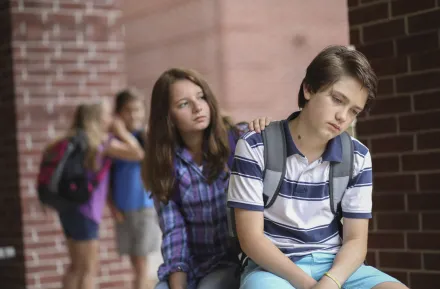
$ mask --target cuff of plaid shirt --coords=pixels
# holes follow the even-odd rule
[[[167,280],[170,274],[176,272],[183,272],[187,273],[189,271],[189,267],[186,263],[180,262],[172,264],[162,264],[159,268],[158,273],[158,277],[160,281],[164,281]]]

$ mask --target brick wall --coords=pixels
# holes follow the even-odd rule
[[[61,278],[68,261],[64,238],[61,233],[58,219],[54,213],[44,214],[41,209],[37,200],[35,188],[35,176],[38,169],[42,149],[48,140],[64,132],[70,121],[75,106],[80,102],[112,95],[125,85],[123,32],[120,20],[122,0],[63,0],[59,1],[45,0],[11,0],[13,71],[15,95],[8,95],[8,108],[2,111],[3,115],[10,115],[10,139],[17,138],[19,178],[13,176],[14,164],[13,158],[17,159],[17,153],[11,150],[11,161],[7,168],[3,168],[1,176],[11,179],[11,195],[15,186],[16,196],[21,196],[22,216],[22,230],[24,246],[24,254],[26,273],[26,288],[61,288]],[[100,256],[101,262],[99,282],[99,288],[119,288],[126,286],[131,277],[127,261],[120,262],[115,250],[112,223],[107,212],[101,230]],[[13,217],[19,219],[19,204]],[[12,182],[19,179],[19,190]],[[14,230],[21,228],[17,221],[14,225]],[[16,111],[16,121],[13,119]]]
[[[380,79],[378,99],[372,112],[362,117],[357,124],[358,133],[363,142],[371,149],[373,157],[374,183],[374,217],[371,225],[369,262],[390,273],[415,289],[440,287],[440,226],[438,222],[440,215],[440,191],[439,187],[440,169],[440,51],[439,43],[440,21],[440,1],[430,0],[378,0],[348,0],[351,44],[353,44],[369,58]]]

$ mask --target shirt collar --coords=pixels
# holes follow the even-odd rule
[[[341,138],[339,135],[334,138],[330,140],[327,144],[326,148],[322,156],[322,161],[337,162],[342,162],[342,143]],[[294,119],[300,114],[300,110],[291,114],[283,123],[286,136],[287,148],[287,155],[290,156],[296,154],[300,155],[304,157],[304,156],[299,150],[296,146],[292,138],[288,124],[289,121]]]

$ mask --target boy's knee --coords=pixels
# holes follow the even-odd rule
[[[289,282],[271,273],[263,271],[259,271],[250,274],[243,279],[240,289],[295,289]]]

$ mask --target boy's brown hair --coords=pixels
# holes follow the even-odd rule
[[[371,106],[376,96],[377,90],[377,77],[366,57],[361,52],[345,46],[329,46],[319,53],[311,62],[307,69],[306,75],[301,84],[298,96],[298,106],[303,109],[307,102],[304,96],[304,85],[312,94],[325,89],[339,80],[343,76],[348,76],[356,78],[368,92],[368,96],[364,110],[368,110]]]

